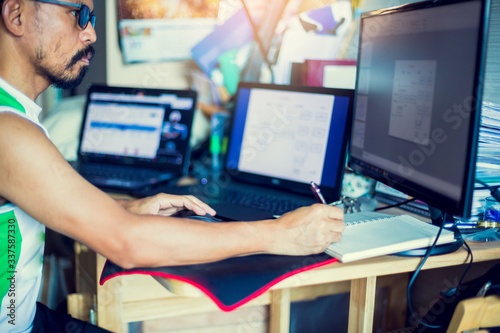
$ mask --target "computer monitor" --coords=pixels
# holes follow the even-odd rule
[[[488,0],[445,0],[441,1],[426,1],[364,13],[360,17],[360,32],[354,119],[350,149],[349,164],[350,168],[427,203],[429,207],[454,216],[469,218],[475,179],[475,167],[480,119],[489,4]]]

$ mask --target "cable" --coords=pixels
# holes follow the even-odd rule
[[[500,186],[491,186],[488,184],[476,178],[475,181],[480,184],[482,185],[489,190],[490,190],[491,195],[499,202],[500,202]]]
[[[473,262],[473,255],[472,251],[466,241],[464,239],[464,245],[465,245],[470,256],[470,260],[468,265],[464,271],[458,283],[458,287],[460,287],[460,285],[462,285],[463,280],[465,276],[469,270]]]
[[[489,188],[489,185],[486,183],[476,178],[475,181],[480,184],[487,188]]]
[[[436,237],[432,246],[428,248],[424,257],[412,277],[409,283],[407,291],[408,306],[410,311],[410,316],[415,318],[420,324],[429,328],[440,328],[442,325],[431,325],[423,322],[416,314],[411,304],[411,295],[410,291],[413,284],[421,269],[430,255],[436,244],[443,229],[444,222],[440,227]]]
[[[396,204],[391,205],[387,206],[381,207],[376,208],[374,211],[378,211],[392,208],[401,206],[407,204],[416,200],[415,198],[411,198],[413,199],[409,199]]]
[[[432,325],[425,323],[419,318],[417,316],[412,307],[411,302],[411,288],[416,278],[436,244],[437,241],[441,233],[444,224],[442,224],[439,230],[436,238],[433,244],[427,251],[425,256],[412,277],[409,283],[408,290],[407,289],[408,306],[412,317],[413,317],[422,325],[429,328],[441,328],[443,325]],[[466,268],[462,274],[459,280],[456,288],[454,288],[454,293],[459,289],[462,284],[465,277],[473,263],[473,255],[472,251],[469,246],[464,239],[464,245],[466,246],[470,259],[468,264]],[[446,213],[443,218],[446,219]]]

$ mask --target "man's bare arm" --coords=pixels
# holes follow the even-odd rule
[[[82,242],[123,267],[177,265],[213,261],[237,255],[256,253],[307,254],[321,252],[329,243],[339,240],[344,227],[342,212],[338,209],[324,205],[317,205],[300,209],[275,220],[251,222],[215,223],[168,217],[132,214],[111,198],[78,175],[39,128],[21,117],[11,114],[0,114],[0,195],[17,205],[46,226]]]

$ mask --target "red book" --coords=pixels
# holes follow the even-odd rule
[[[325,66],[355,66],[357,62],[356,60],[326,60],[306,59],[302,67],[302,84],[310,86],[323,86],[323,78]]]

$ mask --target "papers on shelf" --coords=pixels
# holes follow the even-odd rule
[[[484,103],[482,110],[481,125],[479,135],[478,154],[476,168],[476,177],[479,179],[488,183],[496,184],[500,183],[500,151],[498,148],[500,145],[500,105],[496,105],[492,103]]]
[[[476,166],[476,178],[492,186],[500,185],[500,151],[498,147],[500,147],[500,105],[484,102],[481,112],[481,125],[479,135],[478,152]],[[485,198],[491,195],[489,190],[483,188],[480,184],[476,184],[476,189],[474,192],[470,222],[484,219]]]
[[[346,36],[352,22],[352,9],[350,1],[339,1],[330,5],[313,10],[297,15],[289,20],[287,27],[282,40],[277,63],[274,67],[275,83],[282,84],[286,84],[290,82],[292,66],[293,63],[302,63],[307,59],[329,60],[338,58]]]

